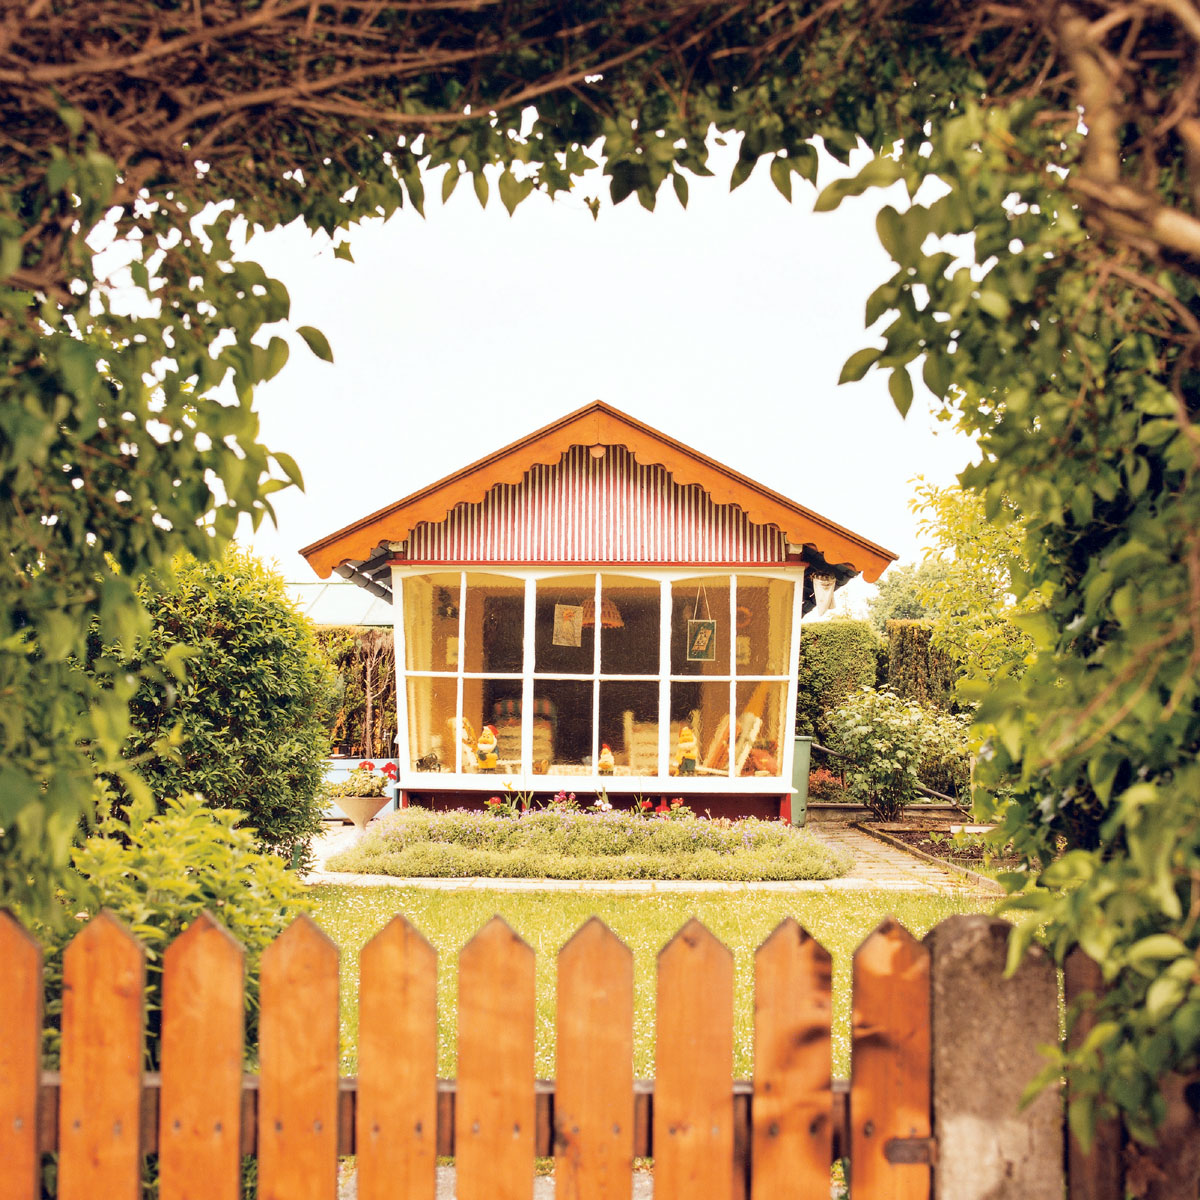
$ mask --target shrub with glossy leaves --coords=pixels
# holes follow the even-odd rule
[[[317,649],[311,627],[289,602],[281,578],[248,554],[231,551],[218,561],[204,564],[188,557],[176,559],[171,579],[159,578],[141,587],[141,599],[151,618],[151,630],[132,647],[112,649],[138,668],[174,655],[187,659],[179,684],[144,682],[131,703],[131,732],[125,752],[159,798],[199,791],[212,807],[237,809],[258,833],[259,846],[303,863],[309,839],[319,830],[321,806],[319,791],[329,739],[323,722],[333,683],[330,672]]]

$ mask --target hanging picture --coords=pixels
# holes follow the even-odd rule
[[[583,609],[581,605],[555,604],[552,643],[557,646],[581,647],[582,642]]]
[[[716,657],[716,621],[712,619],[690,619],[687,623],[688,630],[687,647],[687,661],[714,661]]]

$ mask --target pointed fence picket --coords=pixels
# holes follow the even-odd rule
[[[60,1200],[139,1200],[141,1169],[140,1125],[145,969],[142,947],[112,914],[102,911],[69,945],[64,955],[58,1182]]]
[[[40,1079],[42,987],[42,964],[39,944],[6,912],[0,911],[0,1012],[0,1165],[0,1200],[33,1200],[38,1193],[37,1111]]]
[[[693,917],[667,944],[659,955],[656,1032],[656,1069],[654,1119],[655,1181],[657,1200],[733,1200],[734,1144],[732,1091],[733,1023],[733,954]]]
[[[61,1072],[40,1071],[41,963],[37,945],[8,914],[0,913],[0,1200],[32,1200],[41,1193],[40,1156],[57,1153],[57,1196],[137,1200],[149,1157],[157,1157],[161,1200],[235,1200],[242,1183],[242,1156],[256,1155],[261,1200],[335,1200],[338,1155],[356,1155],[360,1200],[433,1200],[436,1154],[455,1156],[461,1200],[532,1200],[534,1154],[555,1156],[559,1200],[630,1200],[633,1157],[654,1157],[656,1200],[785,1200],[827,1193],[833,1159],[847,1153],[854,1200],[927,1200],[938,1147],[930,1131],[936,1114],[948,1161],[971,1161],[973,1128],[980,1125],[979,1195],[1017,1200],[1004,1156],[1023,1144],[1020,1113],[1006,1114],[1003,1140],[977,1121],[952,1119],[1000,1093],[1015,1095],[1037,1050],[1022,1015],[1022,976],[1003,977],[1005,929],[990,918],[951,918],[920,943],[889,919],[862,944],[854,960],[852,1079],[830,1080],[831,966],[829,954],[790,919],[781,923],[755,955],[755,1080],[732,1081],[733,965],[731,953],[700,922],[690,920],[661,952],[658,962],[656,1080],[632,1078],[633,972],[629,949],[594,917],[562,949],[558,962],[557,1083],[534,1081],[534,953],[500,917],[487,923],[459,955],[457,1081],[437,1080],[437,955],[413,925],[398,917],[365,947],[360,962],[359,1079],[338,1079],[338,950],[311,920],[302,916],[266,950],[261,965],[257,1077],[243,1074],[244,954],[215,920],[205,914],[169,948],[164,960],[161,1074],[146,1071],[143,1059],[145,972],[142,948],[116,918],[104,912],[77,934],[64,955]],[[1071,1200],[1104,1200],[1120,1193],[1119,1132],[1104,1131],[1091,1156],[1072,1141],[1066,1159]],[[994,1028],[994,1068],[1011,1065],[1002,1090],[986,1072],[961,1068],[952,1048],[979,1024],[979,1006],[994,1003],[1010,1015]],[[1057,996],[1043,964],[1034,963],[1027,986],[1043,1028],[1057,1029]],[[1083,962],[1068,969],[1068,997],[1097,985]],[[939,1014],[938,1053],[931,1056],[931,995]],[[1048,1105],[1041,1103],[1037,1138],[1045,1153]]]
[[[244,954],[241,945],[206,912],[168,948],[164,957],[160,1103],[158,1136],[160,1200],[240,1200],[240,1119],[244,1030]]]
[[[822,1194],[828,1186],[832,1153],[832,1069],[831,1065],[832,963],[829,953],[789,917],[777,927],[757,952],[755,966],[755,1042],[752,1200],[793,1200]]]
[[[259,1045],[261,1058],[258,1109],[259,1200],[329,1200],[336,1192],[338,1144],[338,1011],[339,999],[337,947],[309,917],[301,915],[264,951],[261,964]]]
[[[358,1153],[357,1200],[434,1200],[436,1184],[437,1074],[436,951],[404,916],[397,916],[363,948],[360,963],[359,1008],[359,1056],[356,1128]]]
[[[633,1050],[633,961],[631,951],[598,918],[592,917],[566,944],[558,956],[556,1049],[555,1142],[556,1200],[629,1200],[634,1147]]]
[[[532,949],[497,915],[464,948],[459,959],[458,992],[458,1084],[456,1129],[457,1189],[459,1200],[527,1200],[532,1193],[535,1119],[534,1059],[535,1055],[535,963]]]

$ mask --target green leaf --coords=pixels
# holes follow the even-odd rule
[[[520,200],[520,185],[511,170],[506,169],[501,173],[498,183],[498,189],[501,201],[510,216],[514,213],[516,207]]]
[[[447,202],[455,190],[461,177],[461,172],[457,166],[452,164],[447,170],[443,178],[441,196],[443,204]]]
[[[792,198],[791,169],[790,160],[780,157],[776,157],[771,160],[770,171],[770,177],[776,188],[783,197],[790,202]]]
[[[868,370],[878,359],[882,355],[882,350],[875,348],[865,348],[854,353],[843,366],[838,379],[838,385],[863,379]]]
[[[351,250],[350,243],[345,241],[335,244],[333,252],[335,258],[353,263],[354,261]]]
[[[678,201],[683,208],[687,207],[689,195],[689,187],[688,182],[684,175],[678,171],[674,171],[671,176],[672,184]]]
[[[913,385],[906,366],[898,366],[893,370],[889,379],[889,392],[897,409],[902,417],[906,416],[911,406],[913,398]]]
[[[486,208],[488,197],[488,193],[489,187],[487,179],[482,169],[478,169],[474,174],[473,179],[473,187],[481,208]]]
[[[307,326],[301,326],[296,331],[305,342],[313,353],[321,360],[333,364],[333,354],[325,335],[315,327]]]

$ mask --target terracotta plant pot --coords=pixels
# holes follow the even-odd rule
[[[360,833],[365,832],[367,823],[389,802],[389,796],[350,796],[336,797],[333,801],[353,823]]]

